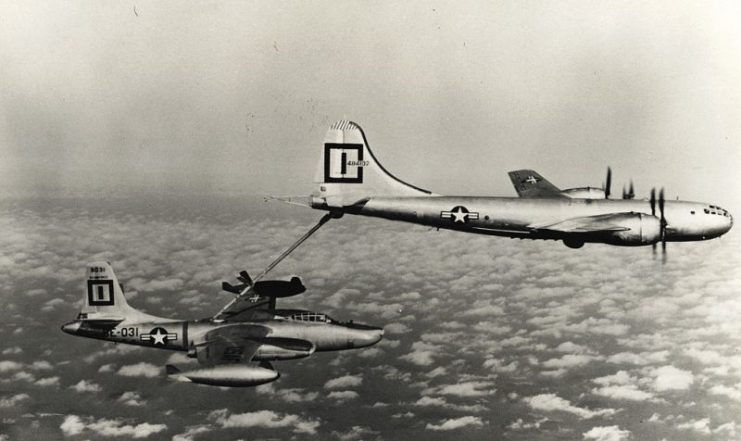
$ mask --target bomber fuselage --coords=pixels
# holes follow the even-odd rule
[[[649,200],[632,200],[549,198],[537,199],[529,198],[451,196],[424,196],[420,197],[373,197],[363,202],[342,208],[344,213],[410,222],[434,227],[500,236],[539,239],[562,239],[563,235],[546,231],[539,231],[533,227],[575,218],[620,213],[640,213],[652,215]],[[733,221],[731,215],[722,208],[704,203],[681,201],[665,201],[666,241],[691,241],[711,239],[722,235],[731,228]],[[329,209],[321,198],[313,198],[312,208]],[[588,242],[603,242],[606,238],[597,235],[583,238]]]

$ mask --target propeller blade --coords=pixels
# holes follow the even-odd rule
[[[662,264],[666,263],[667,259],[666,242],[665,240],[662,240]]]
[[[666,229],[667,223],[664,212],[665,204],[664,188],[661,188],[659,195],[659,201],[658,199],[660,214],[660,235],[662,247],[662,264],[666,262],[667,258],[666,247]]]
[[[609,199],[609,198],[611,191],[611,178],[612,172],[611,174],[611,169],[608,165],[607,171],[606,182],[604,189],[605,195],[605,199]]]
[[[656,197],[655,192],[655,188],[653,188],[651,189],[650,198],[650,203],[652,215],[655,216]]]

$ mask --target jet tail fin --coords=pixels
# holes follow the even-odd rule
[[[386,170],[375,157],[360,126],[350,121],[339,121],[331,126],[326,134],[315,178],[316,190],[312,196],[311,207],[324,209],[341,208],[361,203],[374,196],[429,196],[433,193],[402,181]]]
[[[94,320],[103,321],[107,320],[114,321],[121,321],[128,317],[134,309],[129,306],[123,293],[123,290],[111,266],[108,262],[92,262],[86,269],[87,275],[83,305],[81,312],[81,316],[88,320]]]
[[[130,306],[126,300],[122,286],[119,282],[109,262],[99,261],[88,264],[86,271],[87,276],[84,287],[83,305],[78,317],[79,320],[94,322],[100,327],[112,327],[123,321],[162,320],[168,320],[146,314]]]

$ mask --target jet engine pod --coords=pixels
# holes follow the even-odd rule
[[[280,374],[274,370],[258,366],[243,364],[226,364],[212,367],[181,372],[180,370],[171,365],[167,365],[167,373],[170,378],[179,381],[218,386],[237,387],[248,387],[263,384],[274,381],[280,377]]]
[[[254,360],[268,361],[275,360],[286,360],[303,358],[312,354],[315,350],[315,345],[310,341],[292,338],[278,337],[265,337],[256,340],[262,343],[258,349],[254,356]]]
[[[262,296],[278,298],[294,296],[307,291],[300,278],[301,277],[293,276],[290,281],[278,280],[259,281],[254,284],[253,291]]]

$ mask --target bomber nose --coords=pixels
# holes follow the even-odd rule
[[[78,321],[73,321],[62,325],[61,330],[66,333],[70,334],[74,334],[79,330],[80,326],[80,322]]]
[[[733,218],[730,212],[728,212],[727,215],[727,223],[726,227],[725,232],[729,231],[733,225]]]

